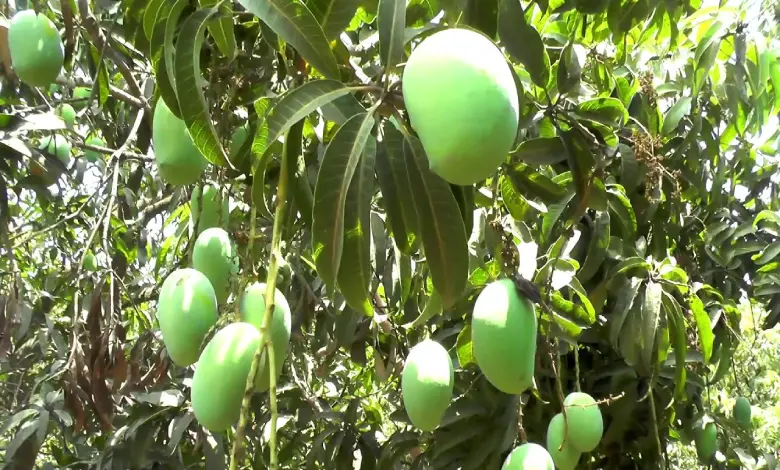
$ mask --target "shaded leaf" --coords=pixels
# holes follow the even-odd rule
[[[404,149],[405,160],[420,228],[423,246],[432,278],[433,284],[441,296],[444,309],[456,302],[464,291],[468,277],[469,262],[467,240],[465,229],[460,209],[448,183],[432,172],[429,168],[424,150],[419,140],[410,136],[405,136]]]
[[[208,106],[198,81],[201,77],[200,72],[200,52],[204,37],[204,33],[206,26],[213,16],[219,13],[219,9],[213,8],[200,10],[187,18],[182,27],[176,47],[175,70],[175,84],[182,120],[186,123],[194,142],[199,150],[209,162],[219,166],[224,166],[227,162],[227,157],[211,118]]]
[[[329,46],[328,41],[322,28],[306,5],[290,0],[237,0],[243,7],[258,17],[283,39],[292,46],[303,58],[320,72],[325,78],[340,80],[340,74],[336,60]]]
[[[553,137],[549,138],[539,138],[526,140],[520,144],[518,148],[510,154],[523,162],[532,165],[550,165],[566,160],[566,149],[562,141],[559,137]]]
[[[313,253],[318,274],[331,291],[335,290],[343,249],[345,225],[345,204],[349,187],[361,156],[370,137],[374,123],[372,113],[363,113],[353,117],[338,130],[326,149],[317,179],[314,195],[314,208],[312,232]]]
[[[523,65],[536,85],[542,88],[546,88],[550,73],[550,60],[541,37],[536,29],[527,23],[522,6],[518,0],[501,0],[498,18],[498,33],[502,43],[509,53]]]
[[[404,55],[404,37],[406,14],[407,0],[379,0],[378,18],[380,60],[387,72],[391,72],[403,59]]]

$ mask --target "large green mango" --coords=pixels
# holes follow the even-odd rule
[[[580,392],[573,392],[566,396],[563,403],[566,410],[566,414],[569,424],[569,438],[571,441],[571,445],[581,452],[591,452],[597,447],[603,435],[603,418],[599,407],[597,403],[590,395]]]
[[[226,231],[218,227],[212,227],[202,232],[197,238],[193,247],[192,264],[193,268],[204,274],[212,284],[219,304],[223,303],[229,298],[231,282],[238,273],[239,268],[238,257],[235,245]]]
[[[290,307],[285,297],[278,288],[274,290],[274,310],[271,317],[270,332],[274,350],[275,379],[279,378],[289,350],[292,323]],[[240,307],[242,321],[253,324],[260,332],[266,310],[265,296],[266,284],[256,282],[246,286],[241,300]],[[256,383],[256,391],[262,392],[270,388],[270,371],[267,366],[267,355],[266,360],[260,366]]]
[[[155,108],[152,127],[152,141],[155,159],[161,178],[166,182],[172,185],[186,185],[191,184],[198,180],[209,163],[195,145],[186,126],[185,122],[175,116],[170,110],[163,99],[159,99]]]
[[[554,462],[557,470],[573,470],[576,466],[581,456],[581,452],[572,446],[569,439],[564,440],[566,428],[566,422],[562,413],[557,413],[551,420],[548,426],[546,442],[546,447]],[[571,423],[569,423],[569,430],[571,427]]]
[[[422,431],[432,431],[438,426],[451,402],[454,384],[454,368],[449,354],[445,348],[433,340],[427,339],[414,346],[410,351],[406,359],[402,373],[402,393],[403,403],[412,424]]]
[[[182,268],[171,273],[164,281],[159,294],[157,310],[157,316],[163,341],[170,357],[175,364],[186,367],[196,362],[200,353],[200,346],[208,331],[216,324],[218,317],[217,302],[213,287],[207,278],[200,272],[191,268]]]
[[[508,455],[500,470],[555,470],[554,462],[548,451],[543,447],[534,443],[526,443],[516,448]]]
[[[64,60],[64,47],[58,31],[53,22],[42,13],[36,14],[34,10],[29,9],[19,11],[13,16],[9,26],[8,43],[13,69],[19,79],[31,86],[38,87],[45,87],[55,82],[62,69]]]
[[[261,335],[253,325],[243,322],[230,323],[218,331],[205,347],[198,361],[192,381],[191,398],[194,415],[200,424],[213,432],[223,432],[238,421],[241,404],[254,355],[261,344]]]
[[[477,364],[489,382],[502,392],[510,394],[520,394],[533,385],[538,324],[533,303],[520,296],[513,281],[507,278],[489,283],[479,295],[474,306],[472,322],[472,335],[473,353]]]
[[[510,67],[499,48],[488,38],[480,33],[462,28],[453,28],[437,32],[424,39],[412,52],[404,68],[402,80],[402,92],[412,128],[417,132],[428,158],[430,169],[448,182],[458,185],[471,185],[488,177],[506,160],[516,138],[519,119],[519,104],[517,87]]]

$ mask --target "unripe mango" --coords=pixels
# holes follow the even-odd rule
[[[83,264],[83,269],[87,271],[93,272],[97,270],[97,264],[95,255],[90,251],[86,255]]]
[[[76,87],[73,92],[73,99],[79,101],[74,101],[74,105],[78,110],[82,109],[86,107],[91,97],[92,90],[88,87]]]
[[[172,272],[164,281],[159,294],[157,310],[157,316],[164,344],[172,361],[179,366],[186,367],[196,362],[200,353],[200,346],[208,331],[216,324],[218,317],[216,296],[209,280],[200,272],[191,268],[184,268]]]
[[[67,103],[63,103],[58,106],[55,110],[55,115],[60,116],[63,120],[67,128],[73,129],[75,125],[76,112],[72,106]]]
[[[428,157],[430,169],[450,183],[460,185],[471,185],[488,177],[505,161],[515,141],[519,119],[519,107],[518,92],[511,69],[501,51],[489,38],[475,31],[461,28],[451,28],[430,35],[414,48],[404,68],[402,80],[402,91],[411,126],[417,133]]]
[[[736,422],[741,426],[745,428],[749,428],[751,424],[751,406],[748,400],[744,397],[739,397],[736,401],[733,410],[733,415]]]
[[[19,11],[13,16],[9,27],[8,38],[8,45],[14,71],[19,79],[31,86],[38,87],[45,87],[55,82],[62,69],[64,58],[64,47],[56,27],[52,21],[42,13],[36,14],[33,9]]]
[[[186,185],[191,184],[198,180],[209,163],[195,145],[184,121],[176,117],[170,110],[163,99],[159,99],[156,105],[153,118],[152,141],[155,158],[161,178],[166,182],[172,185]]]
[[[557,413],[551,420],[548,426],[546,441],[546,447],[558,470],[573,470],[576,466],[581,456],[581,452],[572,446],[568,438],[564,440],[564,436],[567,429],[565,419],[562,413]],[[571,423],[569,423],[569,430],[571,430]]]
[[[97,160],[102,158],[102,153],[92,150],[85,150],[84,154],[86,159],[91,162],[96,162]],[[100,147],[105,147],[105,142],[100,137],[94,136],[86,140],[85,144]]]
[[[402,375],[402,394],[404,406],[412,424],[422,431],[432,431],[439,426],[444,415],[451,402],[454,384],[454,368],[448,352],[440,343],[427,339],[414,346],[410,351],[403,368]]]
[[[571,445],[581,452],[590,452],[597,447],[603,435],[603,418],[599,407],[595,400],[587,393],[577,392],[573,392],[566,396],[563,403],[566,410],[566,415],[569,425],[569,437]]]
[[[543,447],[534,443],[526,443],[514,449],[507,457],[500,470],[555,470],[554,463],[548,451]]]
[[[230,293],[231,282],[238,272],[238,257],[235,246],[229,235],[223,228],[213,227],[202,232],[197,238],[193,250],[192,264],[194,269],[198,270],[207,277],[214,289],[218,303],[225,303]]]
[[[278,288],[274,290],[274,310],[271,317],[270,334],[274,349],[275,377],[277,381],[281,374],[283,366],[289,350],[292,323],[290,307],[285,297]],[[262,326],[266,310],[265,295],[267,284],[254,282],[246,287],[241,300],[240,308],[242,321],[252,324],[260,331]],[[256,383],[256,392],[262,392],[270,388],[270,370],[267,366],[267,354],[266,359],[260,366]]]
[[[699,460],[703,463],[709,464],[718,448],[717,428],[714,422],[708,422],[701,427],[697,429],[695,439],[695,444]]]
[[[511,279],[501,279],[487,285],[479,295],[474,306],[472,321],[472,335],[473,353],[477,364],[489,382],[499,390],[508,394],[520,394],[532,386],[533,380],[538,326],[535,309],[532,303],[520,295]]]
[[[229,213],[229,196],[226,192],[220,195],[218,189],[210,185],[204,185],[203,190],[203,195],[200,197],[200,187],[197,187],[193,190],[190,202],[191,211],[190,224],[190,228],[194,233],[194,228],[197,220],[198,235],[208,228],[217,227],[227,228]],[[202,209],[200,208],[199,199],[201,199],[202,205]]]
[[[191,395],[192,407],[195,417],[201,425],[213,432],[222,432],[237,422],[240,412],[241,404],[254,355],[261,344],[261,337],[259,332],[253,325],[243,322],[230,323],[218,331],[205,347],[198,361],[192,381]]]

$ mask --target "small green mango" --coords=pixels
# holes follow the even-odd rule
[[[571,445],[581,452],[591,452],[597,447],[603,435],[603,418],[599,407],[595,400],[587,393],[577,392],[573,392],[566,396],[563,403],[566,410],[566,414],[569,424],[569,438],[571,441]]]
[[[472,327],[473,353],[477,364],[489,382],[499,390],[508,394],[520,394],[532,386],[535,364],[538,324],[533,304],[521,296],[511,279],[501,279],[486,286],[478,296],[473,308]]]
[[[500,470],[555,470],[553,459],[547,450],[540,445],[533,443],[526,443],[516,448],[508,455]]]
[[[571,445],[568,438],[564,441],[566,426],[565,418],[562,413],[557,413],[551,420],[548,426],[546,443],[546,447],[558,470],[573,470],[576,466],[581,456],[581,452]]]
[[[194,228],[197,221],[198,234],[209,228],[216,227],[227,228],[229,217],[229,204],[230,198],[227,192],[220,193],[218,189],[210,185],[204,185],[203,190],[203,195],[200,197],[200,187],[196,186],[192,193],[190,204],[191,210],[190,225],[190,229],[194,234]],[[200,208],[199,199],[202,201],[202,209]]]
[[[196,362],[200,353],[200,346],[208,331],[216,324],[218,317],[217,302],[213,287],[207,278],[200,272],[191,268],[182,268],[171,273],[164,281],[159,294],[157,310],[157,317],[164,344],[172,361],[179,366],[186,367]]]
[[[292,321],[290,308],[286,298],[279,289],[275,287],[274,296],[274,309],[271,319],[270,332],[274,350],[275,379],[280,377],[284,363],[289,351]],[[252,324],[260,331],[262,326],[266,310],[265,296],[266,284],[255,282],[245,288],[240,305],[240,309],[242,321]],[[267,367],[267,358],[260,366],[256,382],[256,392],[262,392],[270,388],[270,372]]]
[[[748,400],[744,397],[739,397],[736,401],[733,410],[733,414],[734,418],[741,427],[748,428],[751,426],[751,406]]]
[[[201,425],[213,432],[225,431],[237,422],[240,414],[241,404],[254,355],[261,344],[261,335],[253,325],[243,322],[235,322],[221,328],[207,344],[199,358],[192,381],[191,396],[192,407],[195,417]]]
[[[448,352],[440,343],[427,339],[414,346],[410,351],[403,368],[402,375],[402,396],[404,406],[412,424],[422,431],[432,431],[438,427],[445,413],[451,402],[454,384],[454,368]]]
[[[695,439],[695,444],[699,460],[704,464],[709,464],[711,461],[718,448],[718,441],[717,437],[718,433],[716,425],[712,422],[708,422],[702,427],[698,427]]]
[[[193,247],[192,266],[207,277],[214,289],[219,304],[223,303],[229,298],[231,282],[238,273],[239,268],[238,257],[235,245],[227,232],[219,227],[212,227],[202,232],[197,238]]]

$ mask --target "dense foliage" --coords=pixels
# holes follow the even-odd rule
[[[0,445],[7,468],[227,468],[235,431],[211,433],[196,421],[191,406],[192,369],[173,365],[161,338],[156,308],[160,287],[170,272],[190,265],[199,223],[193,220],[210,185],[230,198],[228,217],[217,216],[238,248],[239,268],[228,287],[233,295],[220,305],[218,328],[239,318],[239,295],[249,283],[267,281],[285,295],[293,316],[290,351],[277,384],[253,396],[239,468],[269,468],[278,450],[278,468],[497,469],[513,447],[523,441],[544,444],[547,427],[568,393],[581,389],[600,401],[605,433],[596,450],[582,456],[578,468],[649,468],[666,463],[668,442],[690,444],[703,421],[716,420],[719,452],[709,465],[733,469],[769,450],[709,399],[733,370],[732,355],[742,339],[740,302],[747,298],[766,313],[761,329],[780,323],[780,127],[780,57],[771,6],[698,0],[237,0],[139,0],[66,2],[29,4],[57,24],[64,46],[64,70],[53,86],[31,87],[14,74],[8,47],[8,20],[0,28],[0,152]],[[426,36],[455,25],[480,31],[502,47],[518,85],[521,116],[515,147],[491,177],[472,186],[450,185],[429,169],[425,154],[408,121],[400,78],[411,51]],[[476,297],[491,281],[509,277],[535,299],[539,325],[533,389],[518,396],[501,393],[484,378],[472,355],[471,318]],[[439,428],[426,434],[411,426],[402,404],[400,376],[408,350],[428,337],[449,350],[455,367],[454,398]],[[208,164],[192,183],[170,184],[193,176],[173,170],[164,178],[152,147],[153,119],[162,104],[182,120]],[[4,2],[6,19],[28,6],[17,0],[15,10]],[[69,103],[77,115],[71,124],[62,103]]]

